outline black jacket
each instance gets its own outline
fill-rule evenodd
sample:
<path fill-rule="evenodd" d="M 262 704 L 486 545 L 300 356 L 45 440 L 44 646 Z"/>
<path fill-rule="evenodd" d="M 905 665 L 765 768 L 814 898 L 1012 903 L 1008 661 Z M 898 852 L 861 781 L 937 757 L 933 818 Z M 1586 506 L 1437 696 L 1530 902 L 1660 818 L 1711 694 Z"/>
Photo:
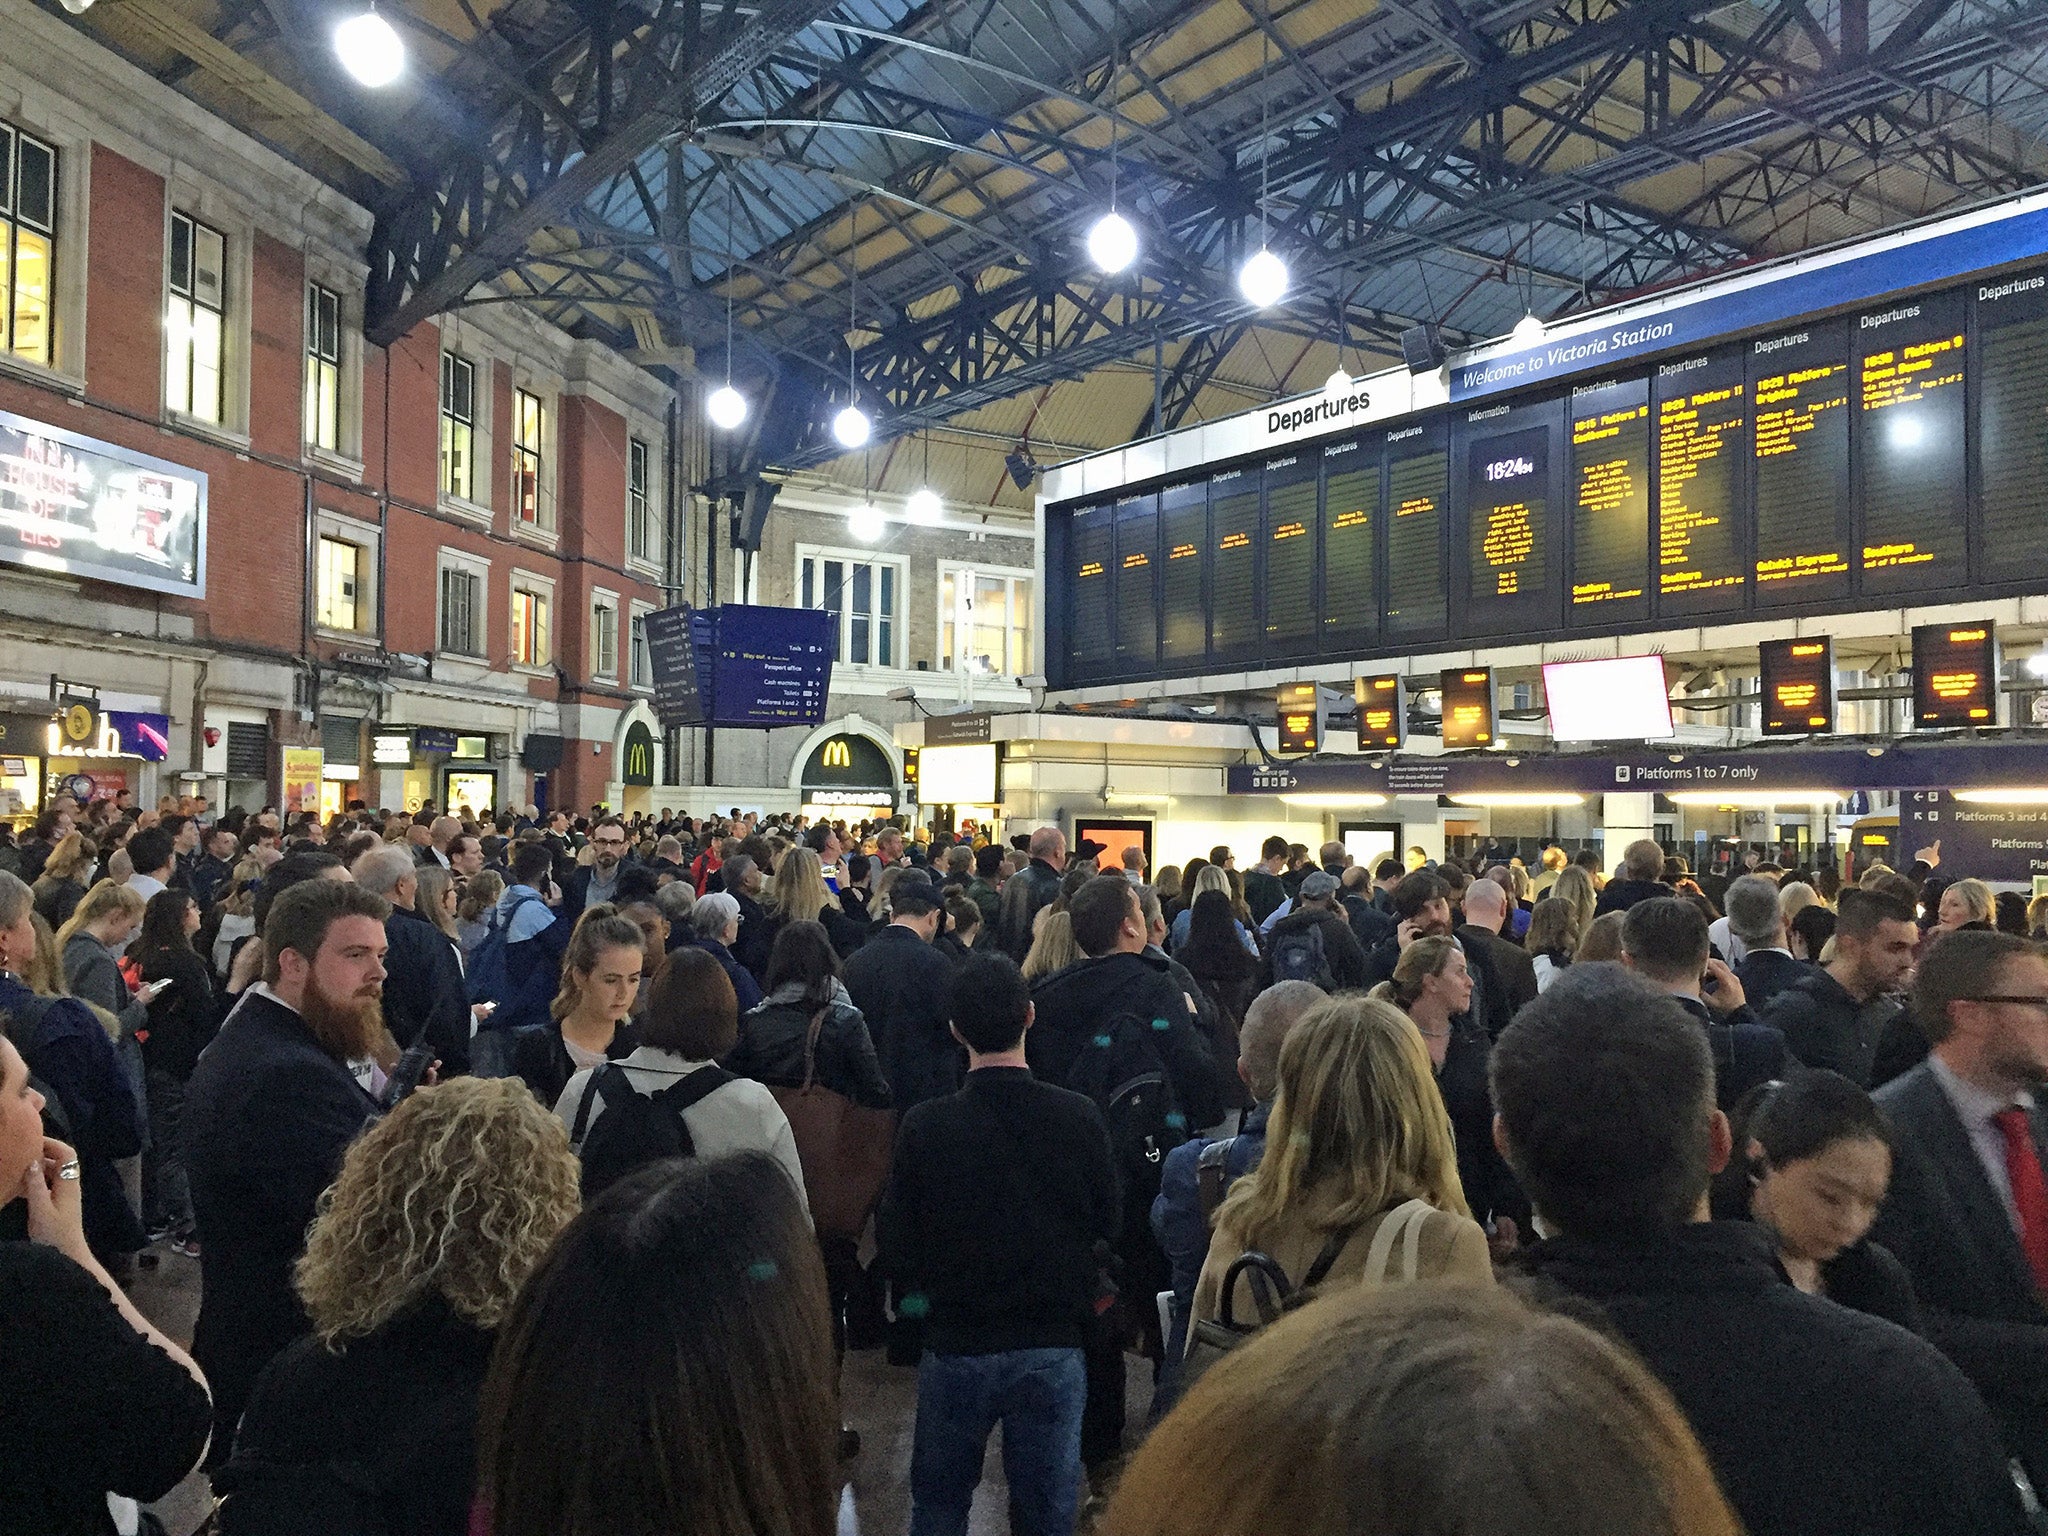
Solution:
<path fill-rule="evenodd" d="M 1596 900 L 1596 916 L 1618 911 L 1624 912 L 1643 901 L 1676 896 L 1677 892 L 1673 887 L 1660 881 L 1620 878 L 1609 881 Z"/>
<path fill-rule="evenodd" d="M 219 859 L 202 852 L 192 865 L 189 874 L 189 889 L 204 913 L 224 893 L 232 879 L 235 861 Z"/>
<path fill-rule="evenodd" d="M 1474 1219 L 1483 1224 L 1500 1217 L 1512 1218 L 1524 1234 L 1530 1232 L 1528 1200 L 1496 1146 L 1492 1134 L 1494 1112 L 1488 1075 L 1491 1041 L 1476 1023 L 1454 1021 L 1443 1064 L 1436 1074 L 1436 1082 L 1453 1128 L 1460 1180 Z"/>
<path fill-rule="evenodd" d="M 1750 1007 L 1761 1017 L 1777 997 L 1805 980 L 1816 968 L 1782 950 L 1751 950 L 1733 968 Z"/>
<path fill-rule="evenodd" d="M 1759 1024 L 1746 1005 L 1716 1016 L 1698 999 L 1687 997 L 1672 998 L 1704 1028 L 1716 1068 L 1717 1103 L 1724 1110 L 1730 1110 L 1751 1088 L 1787 1076 L 1792 1062 L 1783 1035 L 1773 1027 Z"/>
<path fill-rule="evenodd" d="M 457 945 L 416 912 L 394 905 L 385 925 L 387 940 L 383 1005 L 385 1024 L 400 1047 L 409 1047 L 425 1035 L 441 1063 L 440 1076 L 445 1079 L 467 1070 L 470 1035 L 470 1010 Z"/>
<path fill-rule="evenodd" d="M 183 1121 L 186 1160 L 201 1249 L 202 1296 L 192 1351 L 213 1389 L 217 1425 L 210 1465 L 226 1459 L 245 1399 L 263 1365 L 309 1327 L 291 1285 L 291 1268 L 301 1253 L 318 1197 L 333 1182 L 348 1146 L 373 1118 L 376 1106 L 349 1069 L 319 1048 L 296 1012 L 266 991 L 247 990 L 199 1061 L 187 1087 Z"/>
<path fill-rule="evenodd" d="M 1274 924 L 1268 935 L 1265 956 L 1261 969 L 1265 984 L 1271 985 L 1274 977 L 1273 952 L 1286 937 L 1313 929 L 1321 931 L 1325 961 L 1336 990 L 1358 989 L 1365 985 L 1366 955 L 1346 917 L 1333 909 L 1300 906 Z"/>
<path fill-rule="evenodd" d="M 1666 1385 L 1698 1436 L 1725 1494 L 1749 1531 L 1765 1536 L 2015 1536 L 2027 1528 L 1988 1413 L 1959 1371 L 1927 1342 L 1889 1323 L 1798 1291 L 1783 1280 L 1764 1232 L 1746 1223 L 1714 1221 L 1631 1242 L 1556 1238 L 1521 1251 L 1512 1262 L 1544 1291 L 1590 1303 Z"/>
<path fill-rule="evenodd" d="M 767 911 L 759 900 L 738 891 L 729 890 L 739 907 L 739 928 L 732 947 L 733 956 L 759 981 L 765 974 L 774 935 Z"/>
<path fill-rule="evenodd" d="M 736 1046 L 719 1064 L 727 1071 L 775 1087 L 800 1087 L 806 1082 L 806 1047 L 813 1011 L 795 1003 L 764 1003 L 741 1017 Z M 892 1089 L 883 1073 L 871 1035 L 860 1011 L 839 1001 L 826 1007 L 816 1049 L 816 1082 L 866 1107 L 887 1108 L 893 1105 Z"/>
<path fill-rule="evenodd" d="M 1033 923 L 1038 911 L 1053 902 L 1058 896 L 1062 882 L 1062 875 L 1043 860 L 1032 858 L 1024 869 L 1018 871 L 1003 888 L 997 936 L 999 946 L 1021 964 L 1033 942 Z M 1012 890 L 1021 883 L 1021 894 Z"/>
<path fill-rule="evenodd" d="M 1492 1005 L 1503 1029 L 1524 1006 L 1537 998 L 1539 989 L 1531 955 L 1520 946 L 1490 930 L 1467 924 L 1456 928 L 1456 935 L 1469 958 L 1476 953 L 1483 957 L 1498 985 L 1497 1000 Z"/>
<path fill-rule="evenodd" d="M 154 950 L 139 956 L 140 970 L 145 982 L 168 978 L 172 984 L 148 1004 L 147 1036 L 142 1046 L 145 1065 L 181 1081 L 189 1078 L 203 1049 L 215 1037 L 221 1017 L 211 969 L 190 946 Z"/>
<path fill-rule="evenodd" d="M 476 1431 L 479 1395 L 496 1335 L 459 1316 L 436 1294 L 407 1309 L 366 1337 L 349 1340 L 334 1354 L 312 1337 L 299 1340 L 270 1363 L 254 1388 L 230 1462 L 215 1478 L 216 1491 L 228 1490 L 221 1512 L 221 1536 L 311 1536 L 321 1528 L 316 1510 L 302 1527 L 247 1523 L 236 1510 L 235 1474 L 253 1462 L 295 1467 L 338 1464 L 380 1491 L 392 1536 L 465 1536 L 476 1485 Z"/>
<path fill-rule="evenodd" d="M 1357 892 L 1346 891 L 1341 898 L 1342 909 L 1362 949 L 1368 953 L 1386 940 L 1395 936 L 1397 926 L 1394 920 L 1372 900 Z"/>
<path fill-rule="evenodd" d="M 33 899 L 34 910 L 49 924 L 53 931 L 60 928 L 69 920 L 86 891 L 85 885 L 77 880 L 60 880 L 52 879 L 47 882 L 38 880 Z"/>
<path fill-rule="evenodd" d="M 511 1048 L 511 1074 L 524 1081 L 545 1109 L 553 1110 L 568 1082 L 577 1069 L 564 1044 L 559 1021 L 515 1031 Z M 608 1059 L 619 1060 L 639 1046 L 638 1032 L 632 1022 L 620 1021 L 606 1052 Z"/>
<path fill-rule="evenodd" d="M 1890 1192 L 1871 1234 L 1902 1261 L 1912 1281 L 1927 1336 L 1963 1368 L 1999 1417 L 2011 1452 L 2021 1458 L 2037 1488 L 2048 1487 L 2048 1315 L 2000 1195 L 1990 1182 L 1932 1065 L 1924 1063 L 1878 1091 L 1875 1098 L 1890 1120 L 1895 1151 Z M 2048 1148 L 2048 1118 L 2038 1100 L 2030 1119 L 2037 1149 Z"/>
<path fill-rule="evenodd" d="M 1244 874 L 1244 897 L 1255 923 L 1263 923 L 1268 916 L 1290 897 L 1280 878 L 1256 866 Z"/>
<path fill-rule="evenodd" d="M 1165 1024 L 1156 1042 L 1180 1111 L 1186 1116 L 1190 1131 L 1215 1124 L 1222 1116 L 1224 1104 L 1216 1062 L 1197 1025 L 1195 1015 L 1163 958 L 1118 952 L 1077 963 L 1040 980 L 1032 987 L 1037 1019 L 1026 1037 L 1027 1059 L 1035 1076 L 1044 1082 L 1065 1086 L 1082 1049 L 1115 1018 L 1127 1014 Z"/>
<path fill-rule="evenodd" d="M 846 962 L 843 979 L 853 1004 L 865 1020 L 891 1088 L 894 1106 L 900 1113 L 921 1102 L 957 1091 L 965 1065 L 964 1053 L 951 1037 L 948 999 L 954 968 L 946 956 L 901 923 L 878 928 L 865 945 Z"/>
<path fill-rule="evenodd" d="M 671 951 L 687 947 L 700 949 L 712 955 L 732 982 L 740 1012 L 744 1013 L 759 1005 L 762 995 L 759 983 L 733 956 L 720 941 L 692 936 L 687 927 L 682 927 L 671 939 L 669 947 Z"/>
<path fill-rule="evenodd" d="M 1779 993 L 1760 1014 L 1761 1021 L 1781 1030 L 1792 1053 L 1805 1067 L 1832 1069 L 1862 1086 L 1870 1086 L 1878 1043 L 1891 1019 L 1901 1011 L 1898 1001 L 1882 995 L 1860 1005 L 1824 967 L 1814 966 L 1797 984 Z"/>

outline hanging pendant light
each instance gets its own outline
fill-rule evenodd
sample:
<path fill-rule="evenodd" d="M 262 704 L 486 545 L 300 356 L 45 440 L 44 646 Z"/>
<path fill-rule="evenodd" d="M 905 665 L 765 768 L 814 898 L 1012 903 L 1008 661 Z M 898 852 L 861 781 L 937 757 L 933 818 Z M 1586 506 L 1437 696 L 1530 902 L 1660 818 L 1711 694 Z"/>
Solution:
<path fill-rule="evenodd" d="M 1532 312 L 1528 312 L 1517 322 L 1511 331 L 1511 339 L 1519 345 L 1528 346 L 1539 344 L 1544 340 L 1547 333 L 1545 323 Z"/>
<path fill-rule="evenodd" d="M 734 344 L 734 312 L 733 273 L 729 269 L 727 278 L 728 306 L 725 344 L 725 381 L 706 401 L 707 414 L 715 427 L 725 431 L 736 430 L 746 419 L 749 408 L 746 398 L 732 384 L 732 371 Z M 728 244 L 736 267 L 738 252 L 735 197 L 735 173 L 728 169 Z"/>
<path fill-rule="evenodd" d="M 397 32 L 376 10 L 373 2 L 370 8 L 339 23 L 332 34 L 337 56 L 345 69 L 360 84 L 373 90 L 389 85 L 404 72 L 407 51 Z"/>
<path fill-rule="evenodd" d="M 1283 259 L 1263 245 L 1259 250 L 1246 260 L 1238 274 L 1238 287 L 1243 298 L 1257 309 L 1271 308 L 1280 303 L 1287 293 L 1290 281 L 1290 273 Z"/>
<path fill-rule="evenodd" d="M 1098 269 L 1106 274 L 1115 275 L 1130 267 L 1138 254 L 1138 239 L 1136 229 L 1113 207 L 1090 228 L 1087 241 L 1090 257 Z"/>

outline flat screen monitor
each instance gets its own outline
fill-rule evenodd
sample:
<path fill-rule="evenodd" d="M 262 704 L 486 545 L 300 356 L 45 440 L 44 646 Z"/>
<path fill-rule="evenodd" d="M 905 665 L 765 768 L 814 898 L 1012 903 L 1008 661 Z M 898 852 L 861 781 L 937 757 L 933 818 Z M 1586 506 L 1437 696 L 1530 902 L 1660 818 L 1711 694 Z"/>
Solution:
<path fill-rule="evenodd" d="M 1663 657 L 1648 655 L 1581 662 L 1545 664 L 1543 671 L 1553 738 L 1561 742 L 1664 739 L 1673 735 L 1673 729 Z"/>
<path fill-rule="evenodd" d="M 921 750 L 919 766 L 919 801 L 924 805 L 991 806 L 997 803 L 997 747 L 993 744 L 928 746 Z"/>

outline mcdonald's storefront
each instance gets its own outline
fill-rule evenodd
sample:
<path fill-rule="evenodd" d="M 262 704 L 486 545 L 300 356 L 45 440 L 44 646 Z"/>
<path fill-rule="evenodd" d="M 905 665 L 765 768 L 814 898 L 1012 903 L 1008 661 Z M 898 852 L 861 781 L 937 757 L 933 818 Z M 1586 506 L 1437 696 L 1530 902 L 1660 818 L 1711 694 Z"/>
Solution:
<path fill-rule="evenodd" d="M 802 814 L 814 819 L 844 820 L 850 823 L 890 817 L 901 804 L 900 791 L 891 757 L 874 738 L 854 730 L 840 730 L 817 742 L 803 765 L 799 785 Z"/>
<path fill-rule="evenodd" d="M 660 757 L 660 739 L 642 710 L 635 710 L 624 717 L 620 734 L 615 744 L 619 792 L 614 804 L 625 814 L 655 811 L 654 788 L 659 781 Z"/>

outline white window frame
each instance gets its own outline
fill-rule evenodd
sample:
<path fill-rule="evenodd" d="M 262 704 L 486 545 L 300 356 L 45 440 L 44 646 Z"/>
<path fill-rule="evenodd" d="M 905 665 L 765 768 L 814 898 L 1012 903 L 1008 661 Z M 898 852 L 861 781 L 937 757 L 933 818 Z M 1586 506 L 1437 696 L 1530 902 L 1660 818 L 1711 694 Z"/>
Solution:
<path fill-rule="evenodd" d="M 361 333 L 364 279 L 362 273 L 332 255 L 310 250 L 305 259 L 305 280 L 309 292 L 316 285 L 338 296 L 337 446 L 331 450 L 315 443 L 309 421 L 301 421 L 304 461 L 331 469 L 354 481 L 363 481 L 363 345 Z M 307 337 L 302 336 L 302 367 L 310 348 Z"/>
<path fill-rule="evenodd" d="M 971 629 L 971 621 L 962 617 L 968 610 L 958 604 L 971 604 L 973 578 L 1004 579 L 1012 616 L 1006 630 L 1004 666 L 990 673 L 977 672 L 976 676 L 1009 677 L 1029 675 L 1036 670 L 1037 637 L 1032 618 L 1036 596 L 1035 585 L 1031 599 L 1019 609 L 1015 583 L 1020 580 L 1037 583 L 1039 574 L 1030 568 L 971 562 L 942 560 L 937 563 L 936 587 L 934 599 L 937 622 L 934 633 L 935 666 L 942 671 L 961 671 L 957 659 L 945 655 L 948 620 Z M 1027 649 L 1034 653 L 1021 671 L 1011 671 L 1007 664 L 1011 637 L 1021 629 Z M 948 576 L 954 580 L 956 613 L 950 616 L 946 610 L 946 588 Z"/>
<path fill-rule="evenodd" d="M 507 652 L 513 671 L 530 675 L 553 676 L 560 654 L 559 635 L 560 611 L 554 579 L 515 566 L 512 572 L 507 614 Z M 518 659 L 518 637 L 514 630 L 518 605 L 514 598 L 521 593 L 544 600 L 547 605 L 548 652 L 544 660 L 523 662 Z"/>
<path fill-rule="evenodd" d="M 0 290 L 0 354 L 16 365 L 39 371 L 54 371 L 58 352 L 60 276 L 63 266 L 63 219 L 67 153 L 62 145 L 7 118 L 0 118 L 0 134 L 8 143 L 8 152 L 0 161 L 6 179 L 0 181 L 0 271 L 7 274 L 6 288 Z M 44 287 L 44 358 L 30 358 L 14 349 L 15 298 L 20 237 L 25 233 L 48 242 Z M 20 209 L 17 197 L 22 162 L 21 141 L 25 138 L 49 154 L 51 162 L 50 198 L 47 225 L 31 222 Z"/>
<path fill-rule="evenodd" d="M 512 412 L 505 449 L 508 478 L 508 516 L 513 533 L 552 548 L 556 544 L 558 524 L 555 493 L 556 449 L 561 392 L 551 391 L 532 378 L 515 375 L 512 384 Z M 515 466 L 518 454 L 532 451 L 539 457 L 535 469 L 535 522 L 522 521 L 519 508 L 519 481 Z M 535 402 L 539 417 L 539 446 L 528 451 L 519 442 L 519 413 L 522 394 Z"/>
<path fill-rule="evenodd" d="M 444 546 L 438 551 L 435 584 L 435 653 L 469 661 L 487 662 L 490 654 L 490 562 L 487 558 Z M 458 651 L 445 650 L 442 646 L 443 632 L 443 591 L 446 573 L 453 569 L 473 578 L 477 584 L 477 605 L 472 617 L 472 648 Z"/>
<path fill-rule="evenodd" d="M 494 397 L 491 358 L 444 331 L 441 355 L 455 357 L 470 367 L 472 376 L 470 464 L 470 495 L 465 498 L 445 491 L 440 460 L 440 365 L 437 360 L 436 471 L 437 497 L 440 510 L 487 527 L 494 521 L 490 505 L 491 487 L 492 416 Z"/>
<path fill-rule="evenodd" d="M 652 439 L 629 430 L 626 464 L 626 512 L 628 563 L 633 567 L 658 574 L 663 568 L 665 553 L 665 519 L 657 457 Z M 644 477 L 637 491 L 634 485 L 634 468 L 636 455 L 642 460 Z"/>
<path fill-rule="evenodd" d="M 160 391 L 163 419 L 178 428 L 246 450 L 250 447 L 250 344 L 254 288 L 254 217 L 235 193 L 178 165 L 166 180 L 163 211 L 163 273 L 158 316 L 162 331 L 163 364 Z M 206 225 L 223 236 L 223 279 L 225 308 L 222 329 L 222 413 L 218 423 L 170 407 L 169 372 L 172 350 L 168 328 L 170 309 L 170 228 L 174 211 Z"/>
<path fill-rule="evenodd" d="M 634 600 L 629 603 L 628 631 L 625 642 L 627 653 L 627 685 L 635 690 L 652 694 L 653 686 L 651 659 L 643 629 L 645 618 L 657 609 L 651 604 Z"/>
<path fill-rule="evenodd" d="M 0 349 L 0 372 L 72 395 L 84 394 L 86 304 L 89 251 L 93 133 L 85 119 L 63 99 L 29 80 L 15 83 L 0 78 L 0 115 L 12 128 L 54 148 L 58 154 L 52 296 L 53 349 L 50 361 L 44 364 Z"/>
<path fill-rule="evenodd" d="M 173 201 L 166 222 L 164 316 L 164 409 L 169 416 L 215 431 L 230 427 L 233 389 L 231 375 L 234 353 L 234 304 L 238 291 L 232 260 L 232 235 L 201 211 Z M 178 337 L 181 326 L 189 333 L 197 329 L 196 317 L 203 313 L 218 317 L 218 352 L 213 361 L 214 387 L 211 414 L 200 408 L 196 359 L 201 349 L 191 340 Z M 219 241 L 219 304 L 215 306 L 204 301 L 197 282 L 202 236 Z M 174 260 L 179 226 L 188 227 L 187 256 L 193 276 L 183 291 Z"/>
<path fill-rule="evenodd" d="M 588 672 L 593 678 L 615 683 L 619 680 L 621 639 L 620 628 L 621 605 L 619 592 L 596 587 L 591 594 L 589 629 Z M 603 653 L 600 616 L 609 614 L 611 653 L 608 666 Z"/>
<path fill-rule="evenodd" d="M 310 451 L 339 456 L 344 442 L 342 387 L 344 303 L 341 293 L 310 277 L 305 286 L 306 302 L 302 346 L 304 366 L 302 439 Z M 325 309 L 331 302 L 333 334 L 330 353 L 322 333 Z M 323 441 L 324 404 L 332 412 L 332 440 Z"/>
<path fill-rule="evenodd" d="M 361 553 L 358 569 L 357 626 L 352 631 L 318 623 L 320 604 L 316 587 L 315 600 L 316 633 L 329 638 L 348 640 L 377 640 L 378 589 L 381 567 L 381 532 L 377 526 L 345 515 L 322 509 L 315 512 L 315 577 L 319 573 L 318 540 L 331 539 L 355 546 Z"/>
<path fill-rule="evenodd" d="M 870 550 L 803 544 L 796 547 L 792 589 L 794 606 L 824 607 L 823 601 L 805 604 L 802 569 L 806 560 L 819 561 L 818 582 L 824 582 L 823 564 L 826 560 L 893 570 L 895 576 L 894 609 L 888 616 L 891 632 L 890 657 L 885 661 L 874 659 L 879 634 L 870 635 L 870 659 L 864 662 L 851 659 L 853 616 L 850 607 L 840 607 L 836 664 L 865 669 L 908 670 L 909 606 L 909 572 L 907 559 Z M 872 597 L 878 602 L 880 581 L 874 581 Z M 847 597 L 851 596 L 851 578 L 849 573 Z"/>

